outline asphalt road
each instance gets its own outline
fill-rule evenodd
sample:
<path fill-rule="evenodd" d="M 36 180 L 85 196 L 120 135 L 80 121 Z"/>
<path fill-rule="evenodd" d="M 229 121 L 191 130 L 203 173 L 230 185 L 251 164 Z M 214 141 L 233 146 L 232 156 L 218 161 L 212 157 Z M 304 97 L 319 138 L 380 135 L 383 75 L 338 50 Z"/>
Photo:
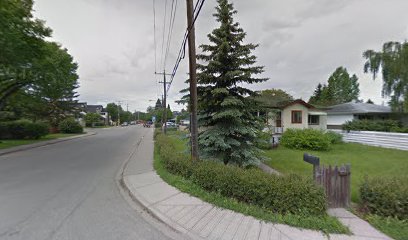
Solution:
<path fill-rule="evenodd" d="M 98 134 L 91 136 L 72 140 L 56 144 L 0 156 L 0 239 L 42 240 L 55 239 L 67 240 L 86 239 L 93 240 L 116 239 L 120 240 L 135 239 L 169 239 L 160 224 L 151 219 L 142 211 L 138 211 L 123 197 L 118 186 L 118 174 L 123 164 L 135 148 L 140 138 L 150 130 L 137 126 L 130 126 L 121 128 L 101 129 L 97 130 Z M 146 168 L 146 164 L 141 164 L 141 168 Z"/>

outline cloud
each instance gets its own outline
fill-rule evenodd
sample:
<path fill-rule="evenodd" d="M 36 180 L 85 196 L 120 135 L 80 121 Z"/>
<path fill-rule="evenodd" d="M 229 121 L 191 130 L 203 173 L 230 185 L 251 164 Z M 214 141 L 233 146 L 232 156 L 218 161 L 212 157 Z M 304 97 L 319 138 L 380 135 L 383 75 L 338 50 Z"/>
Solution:
<path fill-rule="evenodd" d="M 254 53 L 258 58 L 258 64 L 266 67 L 262 77 L 269 77 L 270 81 L 249 87 L 254 89 L 271 88 L 282 88 L 295 96 L 307 100 L 318 82 L 325 82 L 331 73 L 339 66 L 347 67 L 349 71 L 358 75 L 362 92 L 361 97 L 365 99 L 370 98 L 377 103 L 384 101 L 381 97 L 381 81 L 374 81 L 362 71 L 363 60 L 360 54 L 367 49 L 381 49 L 382 44 L 387 41 L 403 41 L 408 39 L 408 15 L 404 14 L 408 6 L 408 0 L 385 1 L 381 0 L 362 0 L 358 1 L 346 0 L 278 0 L 233 0 L 234 6 L 238 12 L 234 17 L 248 34 L 244 41 L 261 44 Z M 164 0 L 156 0 L 156 65 L 155 61 L 152 1 L 138 0 L 85 0 L 81 1 L 47 0 L 37 0 L 34 5 L 37 17 L 45 20 L 54 31 L 53 40 L 60 42 L 72 54 L 79 65 L 81 99 L 90 103 L 119 101 L 129 102 L 130 109 L 145 110 L 151 101 L 161 97 L 163 86 L 156 84 L 163 77 L 154 75 L 154 71 L 162 71 L 164 67 L 161 52 L 163 33 Z M 169 73 L 173 68 L 186 27 L 185 3 L 179 0 L 168 59 L 165 68 Z M 219 25 L 212 15 L 217 1 L 206 1 L 196 24 L 196 45 L 208 43 L 207 34 Z M 179 90 L 188 87 L 184 82 L 187 78 L 188 66 L 188 56 L 182 61 L 169 93 L 169 101 L 173 109 L 182 108 L 173 102 L 180 98 Z"/>

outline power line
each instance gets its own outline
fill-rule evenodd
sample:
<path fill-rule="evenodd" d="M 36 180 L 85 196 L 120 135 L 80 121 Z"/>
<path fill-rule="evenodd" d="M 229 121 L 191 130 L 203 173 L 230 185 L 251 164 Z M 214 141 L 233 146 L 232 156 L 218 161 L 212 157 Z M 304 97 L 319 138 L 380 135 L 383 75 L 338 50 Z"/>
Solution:
<path fill-rule="evenodd" d="M 167 45 L 165 53 L 164 68 L 166 68 L 166 65 L 168 56 L 171 43 L 171 41 L 174 25 L 175 18 L 177 10 L 177 0 L 172 0 L 172 4 L 170 18 L 169 28 L 168 32 Z"/>
<path fill-rule="evenodd" d="M 164 19 L 163 17 L 163 33 L 162 42 L 161 57 L 161 61 L 159 62 L 163 63 L 163 69 L 164 67 L 164 60 L 163 56 L 164 50 L 164 42 L 165 38 L 166 26 L 167 10 L 167 0 L 165 0 Z"/>
<path fill-rule="evenodd" d="M 157 49 L 156 32 L 156 13 L 155 4 L 155 0 L 153 0 L 153 8 L 154 22 L 153 27 L 154 25 L 154 58 L 155 64 L 154 69 L 155 67 L 155 73 L 157 70 Z"/>
<path fill-rule="evenodd" d="M 188 36 L 196 21 L 200 13 L 205 0 L 200 0 L 198 1 L 197 1 L 193 12 L 194 18 L 192 24 L 187 28 L 185 33 L 183 39 L 181 46 L 179 50 L 179 53 L 171 75 L 171 79 L 170 80 L 167 88 L 167 92 L 168 92 L 170 88 L 178 69 L 180 63 L 185 57 L 185 48 L 187 41 Z"/>

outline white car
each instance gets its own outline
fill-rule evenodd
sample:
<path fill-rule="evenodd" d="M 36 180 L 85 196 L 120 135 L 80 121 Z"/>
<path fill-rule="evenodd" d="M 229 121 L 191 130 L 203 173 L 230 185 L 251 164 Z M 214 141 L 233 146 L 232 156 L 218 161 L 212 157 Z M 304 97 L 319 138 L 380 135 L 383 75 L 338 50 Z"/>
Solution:
<path fill-rule="evenodd" d="M 168 128 L 177 128 L 177 125 L 175 123 L 171 122 L 166 122 L 166 126 Z M 163 124 L 163 128 L 165 125 L 165 124 Z"/>

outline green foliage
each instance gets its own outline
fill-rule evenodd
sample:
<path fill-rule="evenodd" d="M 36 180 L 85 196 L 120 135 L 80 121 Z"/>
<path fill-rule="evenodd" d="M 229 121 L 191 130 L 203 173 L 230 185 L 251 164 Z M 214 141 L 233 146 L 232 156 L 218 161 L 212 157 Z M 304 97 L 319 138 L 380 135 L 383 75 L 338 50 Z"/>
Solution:
<path fill-rule="evenodd" d="M 349 130 L 362 131 L 370 131 L 391 132 L 408 132 L 408 128 L 403 127 L 401 123 L 397 121 L 393 120 L 354 120 L 352 121 L 348 121 L 344 124 L 343 124 L 341 129 L 351 131 Z"/>
<path fill-rule="evenodd" d="M 72 118 L 68 118 L 60 122 L 59 127 L 60 132 L 65 133 L 83 133 L 83 127 L 76 121 Z"/>
<path fill-rule="evenodd" d="M 96 125 L 96 123 L 100 123 L 101 122 L 100 118 L 101 118 L 100 114 L 96 113 L 87 113 L 85 116 L 85 118 L 86 126 L 91 127 L 97 126 Z"/>
<path fill-rule="evenodd" d="M 246 169 L 241 168 L 231 165 L 225 165 L 211 161 L 205 161 L 192 163 L 186 155 L 177 152 L 173 143 L 169 137 L 159 133 L 156 137 L 157 150 L 162 158 L 166 168 L 171 173 L 185 177 L 204 189 L 211 192 L 215 192 L 223 196 L 233 198 L 240 202 L 244 202 L 252 205 L 256 205 L 276 213 L 287 214 L 301 214 L 324 215 L 326 208 L 326 202 L 323 190 L 315 185 L 310 179 L 306 179 L 298 176 L 292 175 L 282 177 L 268 174 L 254 168 Z"/>
<path fill-rule="evenodd" d="M 272 136 L 270 132 L 266 132 L 260 131 L 258 134 L 257 138 L 255 143 L 258 148 L 260 149 L 267 150 L 272 148 L 271 140 L 271 136 Z"/>
<path fill-rule="evenodd" d="M 383 217 L 375 215 L 369 215 L 365 217 L 368 222 L 376 228 L 396 240 L 408 240 L 408 220 L 400 220 L 396 218 L 388 217 Z"/>
<path fill-rule="evenodd" d="M 320 130 L 310 129 L 287 129 L 283 134 L 280 140 L 280 144 L 288 148 L 297 149 L 307 149 L 311 150 L 324 151 L 329 149 L 330 147 L 332 134 L 329 135 L 324 132 Z"/>
<path fill-rule="evenodd" d="M 331 144 L 338 144 L 343 143 L 343 136 L 341 134 L 331 131 L 327 131 L 325 134 L 328 138 Z"/>
<path fill-rule="evenodd" d="M 377 177 L 375 178 L 366 178 L 364 182 L 360 187 L 361 203 L 362 208 L 370 213 L 385 217 L 393 217 L 397 218 L 401 220 L 408 220 L 408 186 L 406 183 L 408 182 L 408 178 L 391 178 Z"/>
<path fill-rule="evenodd" d="M 260 74 L 264 71 L 262 66 L 254 66 L 257 58 L 251 52 L 258 46 L 253 44 L 243 44 L 246 34 L 238 23 L 234 22 L 233 16 L 237 12 L 233 9 L 233 5 L 226 0 L 218 0 L 215 17 L 220 26 L 207 35 L 211 44 L 199 46 L 203 52 L 196 57 L 199 61 L 197 77 L 198 85 L 198 105 L 199 125 L 203 129 L 198 138 L 200 151 L 203 157 L 209 157 L 219 159 L 226 164 L 233 163 L 242 166 L 259 163 L 260 159 L 259 149 L 253 145 L 259 130 L 258 119 L 255 115 L 256 109 L 255 99 L 247 97 L 257 95 L 252 90 L 242 87 L 242 85 L 264 82 L 266 78 L 255 78 L 254 75 Z"/>
<path fill-rule="evenodd" d="M 373 50 L 367 50 L 363 53 L 363 57 L 367 60 L 364 66 L 364 72 L 368 73 L 369 72 L 373 74 L 373 79 L 376 78 L 381 69 L 382 74 L 383 84 L 382 94 L 391 97 L 390 105 L 395 112 L 408 112 L 408 66 L 406 63 L 408 56 L 408 42 L 401 43 L 397 42 L 388 42 L 383 45 L 382 51 L 377 52 Z"/>
<path fill-rule="evenodd" d="M 263 90 L 259 92 L 257 96 L 255 96 L 255 100 L 259 103 L 261 109 L 275 108 L 280 107 L 294 100 L 293 96 L 292 96 L 283 90 L 279 89 L 266 89 L 268 90 Z"/>
<path fill-rule="evenodd" d="M 33 0 L 22 0 L 18 1 L 12 0 L 2 0 L 0 10 L 0 47 L 1 51 L 0 58 L 0 110 L 2 110 L 7 99 L 24 87 L 40 79 L 32 73 L 30 68 L 35 60 L 44 56 L 43 48 L 45 43 L 44 38 L 51 36 L 51 29 L 45 27 L 44 22 L 33 17 Z"/>
<path fill-rule="evenodd" d="M 47 124 L 38 122 L 36 123 L 26 120 L 16 120 L 18 121 L 6 122 L 0 122 L 0 139 L 37 139 L 44 136 L 48 134 L 48 128 L 49 128 Z"/>
<path fill-rule="evenodd" d="M 333 74 L 329 77 L 328 81 L 328 85 L 318 84 L 313 96 L 309 99 L 309 103 L 320 106 L 327 106 L 339 104 L 349 102 L 354 100 L 358 100 L 360 92 L 359 88 L 358 79 L 356 75 L 350 76 L 346 68 L 338 67 Z"/>
<path fill-rule="evenodd" d="M 170 173 L 165 167 L 164 162 L 158 152 L 158 145 L 156 141 L 154 155 L 154 168 L 163 180 L 182 191 L 199 198 L 218 207 L 241 213 L 248 216 L 252 216 L 256 218 L 267 222 L 280 223 L 301 228 L 319 230 L 325 233 L 341 233 L 348 234 L 351 232 L 335 218 L 327 215 L 327 214 L 315 216 L 311 215 L 278 214 L 264 208 L 255 205 L 237 201 L 237 200 L 229 197 L 225 197 L 218 193 L 214 192 L 210 192 L 203 189 L 189 179 L 176 175 Z M 179 134 L 175 133 L 173 134 L 167 134 L 171 139 L 174 146 L 173 152 L 185 152 L 186 146 L 185 140 Z M 160 134 L 160 132 L 156 130 L 155 134 Z"/>

